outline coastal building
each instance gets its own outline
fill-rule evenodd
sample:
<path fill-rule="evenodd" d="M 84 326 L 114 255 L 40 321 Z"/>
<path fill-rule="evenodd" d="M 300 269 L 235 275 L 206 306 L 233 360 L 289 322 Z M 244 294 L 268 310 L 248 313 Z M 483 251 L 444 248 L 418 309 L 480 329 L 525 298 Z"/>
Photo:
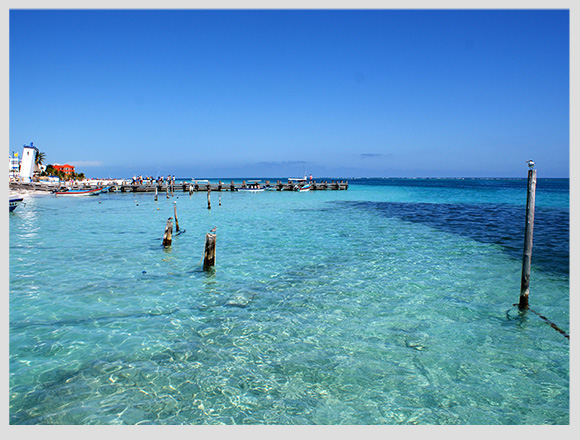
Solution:
<path fill-rule="evenodd" d="M 19 175 L 20 181 L 28 183 L 31 182 L 34 171 L 35 165 L 35 160 L 39 150 L 31 142 L 29 146 L 25 145 L 23 147 L 23 151 L 22 158 L 20 164 L 20 170 Z"/>
<path fill-rule="evenodd" d="M 20 162 L 18 154 L 13 152 L 12 156 L 9 155 L 9 180 L 11 181 L 15 180 L 18 176 L 20 168 Z"/>
<path fill-rule="evenodd" d="M 74 173 L 75 171 L 75 167 L 69 164 L 60 165 L 58 164 L 53 164 L 52 167 L 57 170 L 62 172 L 66 175 L 69 175 Z"/>

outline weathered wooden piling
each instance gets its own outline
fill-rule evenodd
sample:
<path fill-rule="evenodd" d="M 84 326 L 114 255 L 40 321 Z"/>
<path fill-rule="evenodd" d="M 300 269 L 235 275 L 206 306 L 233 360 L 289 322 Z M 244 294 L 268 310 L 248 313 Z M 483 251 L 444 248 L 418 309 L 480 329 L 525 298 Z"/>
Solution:
<path fill-rule="evenodd" d="M 208 210 L 211 210 L 211 205 L 210 196 L 211 188 L 208 188 L 207 194 Z"/>
<path fill-rule="evenodd" d="M 216 251 L 215 249 L 216 245 L 217 235 L 212 233 L 207 233 L 205 238 L 204 257 L 204 262 L 203 269 L 208 270 L 215 265 L 215 261 Z"/>
<path fill-rule="evenodd" d="M 163 239 L 163 246 L 167 246 L 171 245 L 172 241 L 172 237 L 173 227 L 172 219 L 170 216 L 167 221 L 165 229 L 165 231 Z"/>
<path fill-rule="evenodd" d="M 530 283 L 531 261 L 533 241 L 533 230 L 534 224 L 535 202 L 536 178 L 536 170 L 531 168 L 528 172 L 527 199 L 524 247 L 522 267 L 521 287 L 519 303 L 519 309 L 527 309 L 529 304 L 529 289 Z"/>
<path fill-rule="evenodd" d="M 176 208 L 176 201 L 173 202 L 174 206 L 174 214 L 176 229 L 176 233 L 179 232 L 179 227 L 177 215 Z"/>

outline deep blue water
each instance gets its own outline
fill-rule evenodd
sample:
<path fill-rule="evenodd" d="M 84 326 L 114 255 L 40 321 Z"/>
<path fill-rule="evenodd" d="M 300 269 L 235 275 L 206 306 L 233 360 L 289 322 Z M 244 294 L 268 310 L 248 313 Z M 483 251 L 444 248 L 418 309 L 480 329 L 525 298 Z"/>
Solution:
<path fill-rule="evenodd" d="M 25 195 L 26 204 L 10 215 L 10 424 L 569 424 L 569 340 L 533 313 L 520 313 L 513 305 L 519 298 L 526 197 L 526 179 L 355 179 L 347 191 L 212 193 L 212 210 L 207 209 L 207 193 L 178 193 L 154 202 L 152 194 L 105 194 L 95 197 L 62 199 L 47 195 Z M 569 332 L 569 181 L 565 179 L 538 179 L 529 306 Z M 205 273 L 200 266 L 205 234 L 217 225 L 217 267 Z M 175 201 L 181 233 L 167 249 L 160 244 L 166 221 L 174 212 Z"/>

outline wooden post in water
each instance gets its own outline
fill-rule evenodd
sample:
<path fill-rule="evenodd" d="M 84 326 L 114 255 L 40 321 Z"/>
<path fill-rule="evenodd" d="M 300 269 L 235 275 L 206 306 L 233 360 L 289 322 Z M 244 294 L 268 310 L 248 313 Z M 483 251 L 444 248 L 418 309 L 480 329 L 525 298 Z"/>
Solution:
<path fill-rule="evenodd" d="M 216 241 L 217 235 L 212 233 L 207 233 L 205 239 L 204 257 L 204 261 L 203 270 L 207 270 L 214 266 L 215 266 L 215 256 L 216 252 L 215 251 Z"/>
<path fill-rule="evenodd" d="M 519 303 L 519 309 L 527 309 L 529 301 L 529 292 L 531 265 L 531 260 L 533 240 L 534 215 L 535 211 L 536 169 L 529 169 L 528 174 L 527 199 L 526 210 L 525 236 L 522 268 L 521 287 Z"/>
<path fill-rule="evenodd" d="M 158 201 L 158 188 L 159 187 L 155 186 L 155 195 L 154 200 L 157 201 Z"/>
<path fill-rule="evenodd" d="M 170 216 L 167 221 L 165 229 L 164 237 L 163 238 L 163 246 L 167 246 L 171 245 L 172 240 L 172 236 L 173 226 L 172 219 Z"/>
<path fill-rule="evenodd" d="M 177 217 L 176 208 L 176 201 L 173 202 L 174 206 L 174 215 L 176 227 L 176 232 L 179 232 L 179 226 Z"/>
<path fill-rule="evenodd" d="M 211 206 L 210 197 L 211 188 L 208 188 L 207 194 L 208 210 L 211 210 Z"/>

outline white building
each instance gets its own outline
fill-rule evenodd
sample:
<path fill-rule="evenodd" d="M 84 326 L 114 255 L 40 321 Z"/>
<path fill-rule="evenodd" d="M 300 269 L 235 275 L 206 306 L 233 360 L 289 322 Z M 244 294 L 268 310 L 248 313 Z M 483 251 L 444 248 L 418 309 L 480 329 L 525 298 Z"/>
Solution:
<path fill-rule="evenodd" d="M 34 171 L 36 155 L 39 151 L 31 141 L 30 146 L 23 145 L 23 152 L 20 167 L 20 173 L 19 177 L 22 182 L 31 182 Z"/>
<path fill-rule="evenodd" d="M 19 173 L 19 164 L 20 164 L 19 160 L 18 153 L 14 153 L 14 157 L 9 155 L 9 180 L 12 181 L 16 179 Z"/>

